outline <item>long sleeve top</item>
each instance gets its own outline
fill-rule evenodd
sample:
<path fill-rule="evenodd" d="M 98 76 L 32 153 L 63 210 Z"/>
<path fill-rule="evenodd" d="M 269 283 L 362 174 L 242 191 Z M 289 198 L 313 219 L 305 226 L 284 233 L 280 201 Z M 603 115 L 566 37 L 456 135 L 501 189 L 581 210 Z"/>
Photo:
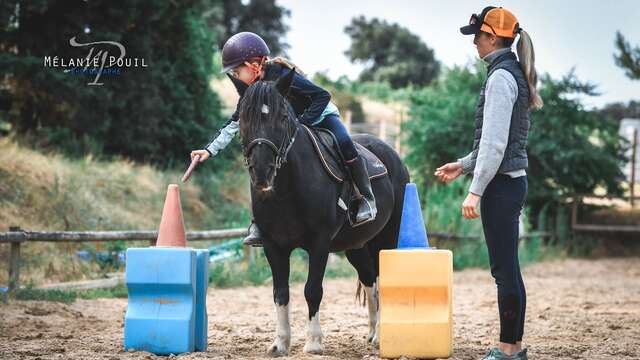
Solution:
<path fill-rule="evenodd" d="M 476 161 L 473 160 L 473 152 L 462 158 L 458 159 L 462 165 L 462 173 L 467 174 L 473 171 L 473 179 L 469 191 L 481 197 L 489 183 L 495 176 L 503 159 L 508 142 L 512 111 L 518 95 L 518 88 L 514 77 L 507 70 L 497 69 L 487 80 L 485 91 L 485 102 L 483 112 L 482 134 L 477 152 Z M 494 59 L 510 49 L 499 49 L 487 55 L 483 60 L 490 63 Z M 512 177 L 517 177 L 527 175 L 524 169 L 504 173 Z"/>

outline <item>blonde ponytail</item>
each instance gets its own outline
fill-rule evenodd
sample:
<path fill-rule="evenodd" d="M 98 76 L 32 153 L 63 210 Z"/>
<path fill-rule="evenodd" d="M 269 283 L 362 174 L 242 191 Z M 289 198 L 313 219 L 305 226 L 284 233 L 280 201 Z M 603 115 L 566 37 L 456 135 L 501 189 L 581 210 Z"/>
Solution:
<path fill-rule="evenodd" d="M 294 64 L 289 60 L 283 57 L 277 56 L 279 57 L 275 57 L 268 60 L 267 63 L 276 63 L 286 67 L 290 69 L 295 69 L 296 73 L 297 73 L 307 78 L 307 74 L 302 71 L 299 67 Z"/>
<path fill-rule="evenodd" d="M 520 36 L 517 45 L 517 52 L 520 64 L 521 64 L 522 70 L 528 82 L 529 92 L 529 109 L 538 109 L 543 106 L 543 102 L 537 90 L 537 80 L 538 82 L 537 73 L 535 67 L 535 53 L 531 39 L 528 33 L 520 28 L 519 32 Z"/>

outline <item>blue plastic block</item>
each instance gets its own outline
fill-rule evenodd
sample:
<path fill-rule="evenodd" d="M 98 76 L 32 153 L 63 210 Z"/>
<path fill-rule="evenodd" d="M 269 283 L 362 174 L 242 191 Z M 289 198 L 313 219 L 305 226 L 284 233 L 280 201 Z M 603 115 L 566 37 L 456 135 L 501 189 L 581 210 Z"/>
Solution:
<path fill-rule="evenodd" d="M 408 183 L 406 186 L 404 195 L 402 216 L 401 220 L 398 243 L 398 249 L 415 248 L 428 248 L 429 246 L 428 240 L 417 191 L 416 185 L 413 183 Z"/>
<path fill-rule="evenodd" d="M 133 349 L 146 351 L 161 355 L 184 353 L 194 351 L 195 314 L 196 302 L 196 252 L 189 248 L 152 248 L 131 248 L 127 250 L 126 277 L 129 298 L 127 311 L 125 316 L 124 343 L 125 350 Z"/>
<path fill-rule="evenodd" d="M 195 331 L 195 351 L 206 351 L 208 335 L 208 320 L 206 308 L 206 300 L 209 272 L 209 258 L 210 254 L 208 249 L 196 250 L 196 266 L 197 270 L 196 277 L 196 308 Z"/>

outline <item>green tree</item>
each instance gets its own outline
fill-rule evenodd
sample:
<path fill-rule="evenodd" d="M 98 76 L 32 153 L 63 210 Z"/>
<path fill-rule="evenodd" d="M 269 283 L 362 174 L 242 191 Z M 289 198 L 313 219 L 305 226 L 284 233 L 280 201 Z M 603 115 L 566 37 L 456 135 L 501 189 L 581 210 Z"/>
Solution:
<path fill-rule="evenodd" d="M 630 43 L 626 41 L 623 35 L 618 31 L 616 35 L 615 45 L 618 53 L 614 54 L 614 58 L 617 65 L 625 70 L 625 74 L 631 79 L 640 80 L 640 47 L 636 46 L 632 47 Z"/>
<path fill-rule="evenodd" d="M 35 139 L 35 145 L 57 145 L 69 153 L 81 155 L 90 152 L 125 156 L 135 160 L 170 165 L 177 161 L 184 162 L 189 150 L 205 144 L 215 128 L 223 122 L 218 99 L 209 86 L 209 77 L 217 71 L 213 59 L 217 35 L 211 31 L 208 23 L 222 20 L 211 19 L 222 12 L 208 10 L 223 7 L 219 0 L 156 1 L 136 0 L 115 2 L 106 0 L 76 1 L 37 0 L 28 2 L 10 0 L 3 2 L 0 8 L 0 77 L 5 116 L 15 131 Z M 60 68 L 43 66 L 43 57 L 78 58 L 87 56 L 88 49 L 69 46 L 72 36 L 80 43 L 99 41 L 117 41 L 125 47 L 127 57 L 144 59 L 149 67 L 123 68 L 119 76 L 102 76 L 103 86 L 86 86 L 94 77 L 76 76 Z M 209 13 L 209 18 L 203 17 L 202 13 Z"/>
<path fill-rule="evenodd" d="M 286 17 L 290 16 L 290 11 L 282 6 L 277 5 L 275 0 L 251 0 L 245 3 L 241 0 L 222 0 L 224 17 L 223 20 L 224 27 L 222 36 L 217 40 L 220 50 L 227 39 L 234 34 L 243 31 L 250 31 L 258 34 L 266 41 L 273 55 L 285 55 L 289 45 L 283 40 L 289 28 L 284 21 Z"/>
<path fill-rule="evenodd" d="M 433 50 L 426 45 L 418 36 L 412 33 L 406 28 L 375 18 L 368 20 L 363 16 L 352 18 L 351 24 L 345 27 L 345 31 L 351 38 L 351 46 L 345 53 L 352 62 L 359 62 L 367 66 L 360 76 L 360 81 L 382 81 L 387 82 L 394 88 L 400 88 L 410 85 L 423 86 L 428 84 L 437 77 L 441 64 L 435 59 Z"/>
<path fill-rule="evenodd" d="M 313 79 L 314 82 L 328 90 L 332 96 L 332 101 L 337 105 L 341 112 L 350 111 L 351 115 L 351 121 L 354 123 L 361 123 L 365 121 L 365 116 L 361 101 L 358 98 L 350 89 L 351 85 L 349 79 L 344 76 L 340 77 L 336 81 L 332 81 L 325 73 L 316 73 Z"/>
<path fill-rule="evenodd" d="M 594 85 L 579 81 L 573 72 L 556 81 L 547 75 L 542 77 L 541 95 L 546 104 L 543 108 L 531 114 L 531 127 L 528 144 L 529 166 L 529 191 L 528 202 L 534 219 L 545 204 L 556 204 L 561 197 L 577 193 L 589 193 L 600 186 L 615 194 L 620 193 L 619 181 L 622 177 L 620 166 L 624 160 L 623 147 L 619 140 L 617 124 L 595 111 L 585 109 L 581 102 L 581 96 L 596 96 Z M 408 148 L 406 160 L 414 172 L 414 178 L 424 190 L 436 179 L 432 175 L 436 167 L 468 154 L 471 150 L 475 108 L 479 91 L 485 76 L 485 70 L 479 67 L 474 69 L 456 67 L 446 72 L 441 79 L 432 85 L 416 92 L 411 96 L 410 119 L 404 126 Z"/>

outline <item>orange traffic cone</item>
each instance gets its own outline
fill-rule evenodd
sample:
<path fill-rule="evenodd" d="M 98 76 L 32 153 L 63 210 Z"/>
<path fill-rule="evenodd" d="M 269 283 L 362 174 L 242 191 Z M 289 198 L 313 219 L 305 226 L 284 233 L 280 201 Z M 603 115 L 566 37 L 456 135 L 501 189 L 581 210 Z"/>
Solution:
<path fill-rule="evenodd" d="M 156 246 L 161 247 L 186 247 L 186 237 L 182 212 L 178 185 L 174 184 L 170 184 L 168 187 L 161 220 Z"/>

